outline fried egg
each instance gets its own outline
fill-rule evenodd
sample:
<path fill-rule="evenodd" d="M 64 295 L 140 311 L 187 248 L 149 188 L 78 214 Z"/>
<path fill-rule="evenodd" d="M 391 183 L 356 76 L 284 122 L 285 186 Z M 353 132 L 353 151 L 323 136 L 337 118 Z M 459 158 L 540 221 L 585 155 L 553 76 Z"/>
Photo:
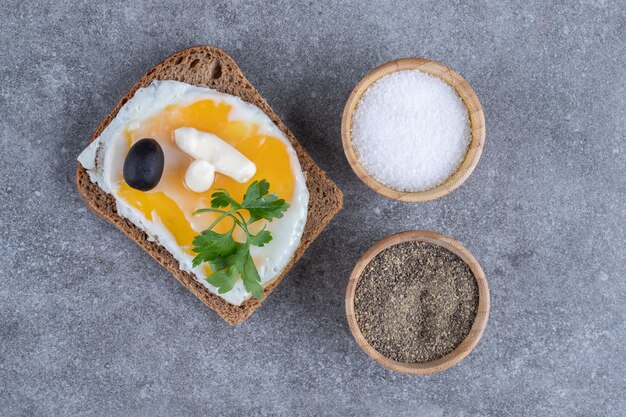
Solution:
<path fill-rule="evenodd" d="M 234 305 L 240 305 L 250 296 L 240 278 L 230 292 L 221 294 L 205 280 L 211 272 L 207 265 L 192 267 L 192 242 L 194 237 L 211 225 L 216 218 L 214 213 L 192 214 L 198 209 L 210 207 L 211 195 L 217 188 L 225 189 L 237 200 L 241 201 L 246 189 L 253 181 L 264 179 L 270 183 L 270 190 L 289 203 L 290 207 L 282 218 L 270 222 L 260 221 L 255 225 L 258 230 L 265 226 L 272 234 L 274 240 L 262 247 L 252 247 L 250 251 L 264 287 L 278 277 L 290 261 L 299 245 L 307 218 L 308 194 L 303 173 L 295 151 L 280 129 L 259 108 L 236 97 L 207 88 L 174 81 L 155 81 L 147 87 L 139 89 L 100 135 L 81 154 L 77 160 L 87 169 L 90 180 L 115 197 L 117 212 L 147 234 L 149 239 L 163 246 L 179 263 L 181 269 L 192 273 L 195 279 L 210 291 Z M 256 173 L 248 182 L 240 183 L 225 175 L 216 172 L 212 187 L 204 192 L 194 192 L 185 185 L 185 174 L 193 159 L 176 145 L 173 132 L 182 126 L 213 134 L 232 146 L 256 165 Z M 124 180 L 123 166 L 126 155 L 133 144 L 144 138 L 152 138 L 158 142 L 164 152 L 164 167 L 161 179 L 154 189 L 141 191 L 130 187 Z M 214 230 L 221 233 L 228 231 L 231 225 L 227 220 L 218 223 Z M 235 240 L 241 240 L 243 236 L 234 234 Z"/>

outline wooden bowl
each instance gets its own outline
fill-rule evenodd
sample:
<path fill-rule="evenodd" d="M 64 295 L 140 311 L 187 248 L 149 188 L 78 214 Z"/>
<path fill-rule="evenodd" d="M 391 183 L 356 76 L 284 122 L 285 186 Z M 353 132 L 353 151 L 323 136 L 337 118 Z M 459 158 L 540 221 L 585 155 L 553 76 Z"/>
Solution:
<path fill-rule="evenodd" d="M 417 230 L 418 231 L 406 231 L 392 235 L 378 242 L 367 251 L 356 264 L 349 279 L 345 297 L 345 306 L 348 323 L 353 336 L 361 349 L 372 358 L 386 367 L 394 371 L 407 374 L 420 375 L 435 373 L 442 371 L 456 364 L 466 357 L 477 344 L 483 333 L 487 324 L 490 306 L 490 299 L 488 287 L 484 272 L 472 254 L 462 245 L 457 241 L 449 237 L 434 232 Z M 479 302 L 476 317 L 468 335 L 452 352 L 436 360 L 422 363 L 405 363 L 396 361 L 383 356 L 370 345 L 361 332 L 356 319 L 354 305 L 355 291 L 362 272 L 368 263 L 378 254 L 386 248 L 408 241 L 427 242 L 438 245 L 452 252 L 461 258 L 470 268 L 477 282 L 479 293 Z"/>
<path fill-rule="evenodd" d="M 343 147 L 348 161 L 356 175 L 369 187 L 380 194 L 396 200 L 408 202 L 422 202 L 437 199 L 449 193 L 461 185 L 470 175 L 478 163 L 483 150 L 485 139 L 485 122 L 483 110 L 476 94 L 466 80 L 459 74 L 445 65 L 431 60 L 415 58 L 406 58 L 388 62 L 367 74 L 356 86 L 346 102 L 343 113 L 341 130 Z M 389 187 L 377 181 L 363 168 L 356 155 L 351 139 L 352 117 L 359 101 L 366 90 L 379 79 L 394 72 L 403 70 L 418 70 L 435 76 L 446 82 L 454 88 L 464 103 L 468 110 L 471 128 L 471 139 L 466 156 L 454 174 L 441 184 L 427 190 L 416 192 L 404 192 Z"/>

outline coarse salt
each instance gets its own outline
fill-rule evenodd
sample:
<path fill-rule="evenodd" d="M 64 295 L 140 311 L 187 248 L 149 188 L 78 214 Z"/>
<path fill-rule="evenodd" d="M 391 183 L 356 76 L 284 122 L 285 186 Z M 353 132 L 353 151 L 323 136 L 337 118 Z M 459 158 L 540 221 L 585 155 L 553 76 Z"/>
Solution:
<path fill-rule="evenodd" d="M 436 77 L 417 70 L 403 70 L 384 76 L 368 88 L 359 101 L 353 115 L 351 136 L 356 155 L 364 169 L 376 180 L 396 190 L 407 192 L 423 191 L 441 184 L 455 172 L 465 157 L 471 138 L 468 111 L 460 97 L 450 85 Z"/>

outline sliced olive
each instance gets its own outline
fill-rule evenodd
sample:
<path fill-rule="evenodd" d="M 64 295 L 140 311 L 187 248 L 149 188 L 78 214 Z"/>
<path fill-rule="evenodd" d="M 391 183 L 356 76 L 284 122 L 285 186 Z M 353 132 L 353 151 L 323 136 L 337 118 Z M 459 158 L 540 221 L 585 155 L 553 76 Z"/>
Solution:
<path fill-rule="evenodd" d="M 140 191 L 147 191 L 153 189 L 160 181 L 164 168 L 164 154 L 162 148 L 156 140 L 149 138 L 145 138 L 136 142 L 130 149 L 125 159 L 123 169 L 123 175 L 124 179 L 129 186 Z"/>

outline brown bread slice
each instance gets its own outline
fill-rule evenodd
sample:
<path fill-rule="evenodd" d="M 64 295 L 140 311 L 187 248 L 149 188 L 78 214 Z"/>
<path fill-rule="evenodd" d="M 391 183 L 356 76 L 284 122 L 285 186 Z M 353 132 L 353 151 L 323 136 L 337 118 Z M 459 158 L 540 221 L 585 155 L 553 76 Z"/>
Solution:
<path fill-rule="evenodd" d="M 269 295 L 304 252 L 342 207 L 342 192 L 320 167 L 316 164 L 259 93 L 249 82 L 232 58 L 220 49 L 207 46 L 197 46 L 178 52 L 157 65 L 144 75 L 126 94 L 97 128 L 90 141 L 94 140 L 113 119 L 124 104 L 133 97 L 137 89 L 148 86 L 153 80 L 177 80 L 191 84 L 207 86 L 222 92 L 241 97 L 244 100 L 257 106 L 277 125 L 291 142 L 297 154 L 306 178 L 306 184 L 310 194 L 308 210 L 308 217 L 300 245 L 297 249 L 293 258 L 280 276 L 264 288 L 263 300 Z M 146 234 L 130 222 L 117 214 L 114 198 L 89 180 L 86 170 L 79 164 L 77 170 L 77 188 L 89 207 L 99 215 L 119 228 L 174 275 L 176 279 L 230 324 L 238 324 L 247 319 L 262 303 L 251 297 L 240 306 L 235 306 L 210 292 L 193 278 L 191 274 L 180 270 L 178 262 L 170 253 L 156 243 L 148 241 Z"/>

